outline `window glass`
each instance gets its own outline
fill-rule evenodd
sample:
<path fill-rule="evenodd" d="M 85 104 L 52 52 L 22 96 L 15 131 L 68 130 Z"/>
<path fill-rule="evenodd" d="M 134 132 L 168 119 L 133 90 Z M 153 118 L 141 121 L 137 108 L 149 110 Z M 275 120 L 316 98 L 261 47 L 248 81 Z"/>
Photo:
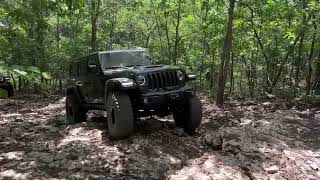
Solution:
<path fill-rule="evenodd" d="M 151 59 L 147 52 L 143 51 L 118 51 L 120 52 L 115 52 L 105 53 L 100 55 L 104 68 L 123 67 L 137 66 L 146 65 L 151 65 Z"/>

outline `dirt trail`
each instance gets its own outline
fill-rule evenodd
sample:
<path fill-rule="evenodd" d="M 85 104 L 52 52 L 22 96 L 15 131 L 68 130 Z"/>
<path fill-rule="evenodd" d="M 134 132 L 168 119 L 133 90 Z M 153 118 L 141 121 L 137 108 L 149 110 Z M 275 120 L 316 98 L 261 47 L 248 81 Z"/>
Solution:
<path fill-rule="evenodd" d="M 105 118 L 97 116 L 98 112 L 90 112 L 87 122 L 69 126 L 65 120 L 64 103 L 65 98 L 57 96 L 43 97 L 35 95 L 29 96 L 18 95 L 13 99 L 0 100 L 0 179 L 44 179 L 48 178 L 67 179 L 179 179 L 183 180 L 204 179 L 320 179 L 319 169 L 320 165 L 319 137 L 320 131 L 320 109 L 295 106 L 288 108 L 285 103 L 273 102 L 257 103 L 252 101 L 244 103 L 238 102 L 230 102 L 227 107 L 223 110 L 209 104 L 207 100 L 203 99 L 205 115 L 203 122 L 197 134 L 190 136 L 185 134 L 182 130 L 175 127 L 171 119 L 147 119 L 138 123 L 136 133 L 128 139 L 119 141 L 113 141 L 109 139 L 105 126 Z"/>

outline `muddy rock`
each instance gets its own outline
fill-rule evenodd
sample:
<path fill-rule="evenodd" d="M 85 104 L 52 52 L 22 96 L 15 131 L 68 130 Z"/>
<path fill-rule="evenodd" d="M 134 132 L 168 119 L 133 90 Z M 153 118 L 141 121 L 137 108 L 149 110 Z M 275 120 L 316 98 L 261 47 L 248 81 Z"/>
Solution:
<path fill-rule="evenodd" d="M 167 180 L 198 180 L 196 179 L 191 175 L 171 175 L 167 177 Z"/>
<path fill-rule="evenodd" d="M 251 137 L 248 135 L 246 130 L 245 129 L 231 128 L 226 128 L 223 132 L 222 139 L 223 141 L 222 146 L 222 150 L 228 152 L 230 152 L 234 154 L 238 154 L 240 152 L 250 153 L 257 152 L 258 150 L 257 146 L 253 143 L 251 141 Z"/>
<path fill-rule="evenodd" d="M 272 174 L 271 176 L 270 174 L 269 180 L 284 180 L 286 179 L 281 176 L 277 174 Z"/>
<path fill-rule="evenodd" d="M 32 109 L 27 108 L 23 109 L 22 109 L 18 112 L 24 114 L 28 113 L 32 113 L 34 111 Z"/>
<path fill-rule="evenodd" d="M 212 147 L 213 150 L 221 150 L 222 148 L 222 144 L 223 142 L 220 132 L 212 133 L 214 132 L 209 132 L 205 134 L 204 139 L 205 144 L 206 144 L 211 147 Z"/>
<path fill-rule="evenodd" d="M 266 102 L 262 103 L 262 106 L 265 108 L 271 108 L 272 107 L 272 103 L 270 102 Z"/>
<path fill-rule="evenodd" d="M 182 167 L 182 165 L 181 160 L 173 156 L 169 156 L 171 155 L 167 156 L 167 158 L 169 161 L 170 166 L 174 169 L 181 169 Z"/>
<path fill-rule="evenodd" d="M 272 174 L 277 173 L 279 169 L 276 165 L 272 165 L 272 166 L 265 167 L 264 169 L 267 173 Z"/>
<path fill-rule="evenodd" d="M 270 122 L 266 120 L 262 119 L 261 120 L 255 121 L 254 126 L 257 127 L 268 127 L 270 124 Z"/>
<path fill-rule="evenodd" d="M 61 97 L 28 95 L 7 100 L 0 100 L 0 179 L 48 179 L 52 178 L 63 179 L 148 179 L 230 179 L 234 180 L 241 179 L 320 179 L 319 164 L 320 151 L 319 150 L 320 108 L 307 108 L 307 104 L 301 104 L 289 109 L 276 99 L 270 100 L 270 104 L 264 104 L 257 101 L 248 102 L 233 100 L 230 107 L 226 101 L 225 109 L 221 109 L 211 104 L 205 97 L 201 97 L 202 102 L 208 110 L 197 133 L 191 136 L 176 128 L 172 116 L 165 119 L 142 119 L 137 125 L 137 131 L 129 138 L 117 141 L 109 139 L 104 121 L 96 121 L 88 112 L 88 122 L 76 124 L 68 124 L 65 118 L 64 104 L 65 98 Z"/>
<path fill-rule="evenodd" d="M 320 120 L 320 111 L 316 111 L 315 114 L 315 119 Z"/>
<path fill-rule="evenodd" d="M 253 125 L 253 121 L 250 119 L 245 118 L 241 118 L 240 121 L 240 122 L 239 126 L 246 127 L 252 126 Z"/>
<path fill-rule="evenodd" d="M 311 169 L 316 171 L 320 170 L 319 169 L 318 165 L 314 162 L 312 161 L 308 161 L 308 163 Z"/>
<path fill-rule="evenodd" d="M 9 170 L 7 170 L 0 172 L 0 177 L 2 177 L 4 179 L 13 179 L 26 180 L 31 178 L 31 176 L 26 173 L 18 173 L 15 171 L 11 169 Z"/>
<path fill-rule="evenodd" d="M 259 172 L 250 172 L 251 179 L 262 180 L 269 180 L 269 178 L 267 174 Z"/>
<path fill-rule="evenodd" d="M 173 132 L 175 135 L 180 136 L 180 137 L 184 135 L 184 131 L 183 128 L 175 128 Z"/>
<path fill-rule="evenodd" d="M 17 122 L 22 122 L 23 120 L 23 118 L 21 117 L 16 117 L 14 121 Z"/>

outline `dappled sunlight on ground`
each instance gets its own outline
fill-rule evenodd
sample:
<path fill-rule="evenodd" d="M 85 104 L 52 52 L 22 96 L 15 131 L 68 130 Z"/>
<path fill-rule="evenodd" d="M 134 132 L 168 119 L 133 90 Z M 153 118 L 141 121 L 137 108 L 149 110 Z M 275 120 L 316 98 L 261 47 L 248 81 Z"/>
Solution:
<path fill-rule="evenodd" d="M 10 169 L 8 170 L 7 170 L 0 172 L 0 177 L 4 177 L 12 179 L 28 179 L 29 176 L 30 178 L 30 174 L 28 173 L 19 173 L 14 170 Z"/>
<path fill-rule="evenodd" d="M 95 143 L 103 141 L 102 138 L 102 131 L 97 129 L 88 130 L 82 127 L 80 127 L 73 129 L 69 130 L 68 134 L 62 138 L 59 144 L 58 143 L 58 147 L 60 147 L 72 141 L 79 141 L 83 143 L 90 144 L 95 144 Z"/>

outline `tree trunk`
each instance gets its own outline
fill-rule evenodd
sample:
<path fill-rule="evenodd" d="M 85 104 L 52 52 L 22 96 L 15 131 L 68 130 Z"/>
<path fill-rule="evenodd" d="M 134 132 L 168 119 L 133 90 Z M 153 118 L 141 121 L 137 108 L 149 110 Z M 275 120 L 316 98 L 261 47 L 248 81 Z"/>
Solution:
<path fill-rule="evenodd" d="M 317 60 L 315 67 L 315 73 L 314 77 L 315 76 L 313 84 L 313 91 L 314 89 L 316 93 L 319 94 L 320 90 L 320 49 L 316 50 L 318 51 L 318 55 Z"/>
<path fill-rule="evenodd" d="M 270 93 L 273 90 L 270 88 L 272 84 L 271 80 L 272 68 L 270 67 L 271 65 L 271 61 L 267 54 L 266 50 L 265 49 L 261 38 L 258 31 L 255 26 L 254 21 L 254 11 L 249 5 L 244 3 L 245 6 L 250 10 L 251 14 L 250 20 L 251 28 L 253 29 L 254 37 L 256 38 L 258 45 L 265 60 L 265 81 L 266 79 L 265 83 L 266 91 Z M 261 23 L 262 25 L 262 22 Z"/>
<path fill-rule="evenodd" d="M 169 30 L 168 21 L 168 17 L 167 6 L 165 2 L 164 4 L 164 15 L 165 23 L 164 21 L 165 25 L 164 23 L 165 27 L 165 31 L 167 43 L 168 55 L 168 59 L 171 64 L 172 58 L 172 47 L 170 39 Z"/>
<path fill-rule="evenodd" d="M 303 32 L 300 38 L 299 46 L 298 55 L 296 63 L 296 67 L 295 80 L 295 85 L 297 88 L 298 83 L 299 85 L 300 69 L 301 63 L 303 58 L 302 55 L 303 48 L 304 38 L 304 34 Z"/>
<path fill-rule="evenodd" d="M 241 96 L 243 92 L 243 90 L 242 83 L 243 85 L 242 80 L 242 72 L 241 75 L 239 77 L 239 89 Z M 241 72 L 241 71 L 240 70 L 240 72 Z"/>
<path fill-rule="evenodd" d="M 150 1 L 152 9 L 153 9 L 153 17 L 155 21 L 156 24 L 157 34 L 160 38 L 159 37 L 160 47 L 161 54 L 165 54 L 164 51 L 165 48 L 163 46 L 164 42 L 163 44 L 163 33 L 162 33 L 163 31 L 161 25 L 160 27 L 161 18 L 160 14 L 159 16 L 156 10 L 159 8 L 155 7 L 154 2 L 155 1 Z"/>
<path fill-rule="evenodd" d="M 224 102 L 224 93 L 226 80 L 228 73 L 229 64 L 230 60 L 230 55 L 232 48 L 233 24 L 234 8 L 235 4 L 235 0 L 229 0 L 230 4 L 230 6 L 228 12 L 229 16 L 227 24 L 227 30 L 222 51 L 220 68 L 219 77 L 217 87 L 216 102 L 217 106 L 222 107 Z"/>
<path fill-rule="evenodd" d="M 299 83 L 300 79 L 299 80 L 300 74 L 300 69 L 301 63 L 303 59 L 303 50 L 304 38 L 305 34 L 304 31 L 302 31 L 299 44 L 298 56 L 296 62 L 295 66 L 296 65 L 295 82 L 295 87 L 296 85 L 296 88 Z M 304 29 L 306 24 L 306 15 L 304 14 L 302 18 L 302 25 Z M 306 1 L 304 0 L 302 1 L 303 5 L 303 9 L 307 8 L 306 7 Z"/>
<path fill-rule="evenodd" d="M 111 22 L 111 26 L 109 32 L 109 39 L 108 46 L 108 50 L 112 50 L 113 48 L 113 43 L 115 27 L 117 22 L 116 15 L 109 16 L 110 19 L 112 19 Z"/>
<path fill-rule="evenodd" d="M 312 69 L 312 62 L 314 57 L 314 53 L 315 43 L 317 32 L 317 26 L 315 22 L 314 23 L 314 29 L 312 39 L 311 45 L 310 52 L 308 59 L 307 65 L 308 65 L 306 81 L 306 94 L 309 95 L 311 90 L 311 85 Z"/>
<path fill-rule="evenodd" d="M 272 84 L 270 93 L 271 92 L 272 92 L 274 88 L 275 88 L 278 82 L 283 71 L 284 66 L 286 62 L 287 62 L 289 57 L 294 51 L 294 49 L 297 43 L 301 36 L 303 31 L 295 38 L 294 42 L 289 48 L 284 59 L 280 64 L 276 74 L 275 74 Z"/>
<path fill-rule="evenodd" d="M 215 62 L 214 64 L 215 58 L 215 49 L 213 49 L 212 54 L 212 64 L 210 68 L 210 74 L 209 72 L 210 76 L 210 79 L 209 77 L 210 81 L 210 89 L 214 90 L 215 92 L 216 87 L 214 87 L 214 83 L 216 78 L 215 73 Z"/>
<path fill-rule="evenodd" d="M 202 44 L 202 50 L 201 61 L 201 65 L 200 69 L 203 69 L 204 67 L 204 63 L 205 57 L 207 53 L 207 49 L 208 49 L 206 45 L 207 45 L 206 41 L 207 37 L 207 30 L 208 26 L 206 25 L 201 28 L 202 30 L 203 35 L 202 38 L 201 42 Z M 202 9 L 205 9 L 204 17 L 202 19 L 202 24 L 206 24 L 209 8 L 208 7 L 208 3 L 205 3 L 201 6 L 203 6 Z M 202 73 L 204 72 L 200 71 L 200 78 L 199 76 L 200 82 L 200 87 L 203 87 Z"/>
<path fill-rule="evenodd" d="M 57 18 L 56 33 L 57 33 L 56 36 L 57 48 L 58 52 L 60 48 L 60 33 L 59 29 L 60 23 L 59 14 L 57 14 Z"/>
<path fill-rule="evenodd" d="M 16 89 L 17 89 L 17 84 L 15 79 L 12 73 L 10 73 L 11 79 L 12 77 L 13 84 L 13 88 Z"/>
<path fill-rule="evenodd" d="M 232 94 L 233 93 L 234 85 L 234 53 L 232 53 L 231 60 L 230 75 L 230 81 L 229 94 Z"/>
<path fill-rule="evenodd" d="M 92 7 L 91 14 L 91 50 L 93 51 L 97 51 L 97 22 L 99 14 L 100 4 L 100 0 L 91 0 L 91 9 Z"/>
<path fill-rule="evenodd" d="M 177 63 L 178 53 L 180 42 L 180 38 L 179 31 L 181 16 L 181 6 L 182 2 L 181 1 L 183 0 L 179 0 L 178 4 L 177 19 L 176 25 L 175 28 L 175 42 L 174 47 L 173 62 L 175 66 Z"/>
<path fill-rule="evenodd" d="M 59 77 L 59 92 L 62 92 L 62 88 L 63 90 L 62 85 L 62 81 Z"/>
<path fill-rule="evenodd" d="M 21 76 L 18 76 L 18 90 L 21 91 L 22 87 L 22 80 Z"/>

